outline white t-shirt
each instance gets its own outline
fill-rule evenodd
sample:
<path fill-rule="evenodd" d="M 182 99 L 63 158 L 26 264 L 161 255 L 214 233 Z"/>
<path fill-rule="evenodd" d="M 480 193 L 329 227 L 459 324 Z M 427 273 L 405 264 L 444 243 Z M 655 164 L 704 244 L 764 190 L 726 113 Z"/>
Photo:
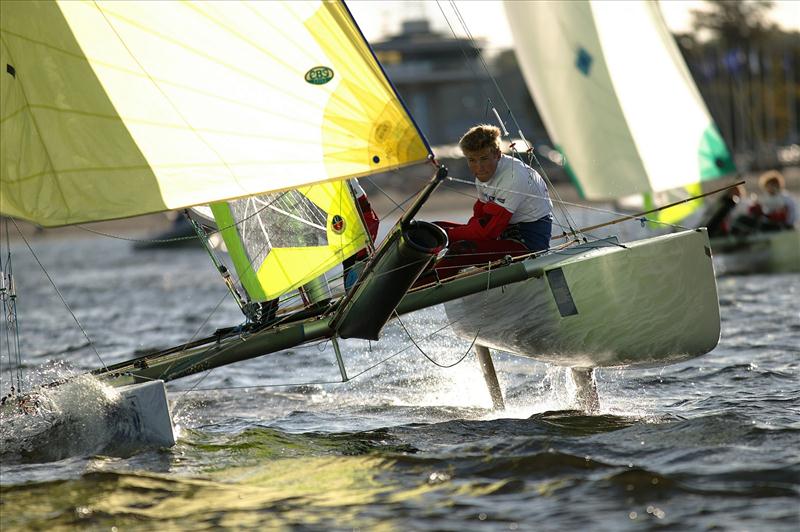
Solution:
<path fill-rule="evenodd" d="M 797 220 L 797 208 L 793 199 L 784 191 L 783 191 L 773 196 L 767 193 L 759 197 L 759 201 L 765 214 L 769 214 L 775 211 L 781 210 L 785 207 L 787 210 L 787 221 L 788 225 L 794 225 Z"/>
<path fill-rule="evenodd" d="M 475 181 L 479 199 L 485 203 L 494 202 L 513 213 L 509 225 L 524 222 L 532 222 L 552 213 L 552 203 L 545 182 L 537 172 L 518 159 L 505 155 L 501 155 L 497 168 L 493 176 L 485 183 L 477 179 Z"/>

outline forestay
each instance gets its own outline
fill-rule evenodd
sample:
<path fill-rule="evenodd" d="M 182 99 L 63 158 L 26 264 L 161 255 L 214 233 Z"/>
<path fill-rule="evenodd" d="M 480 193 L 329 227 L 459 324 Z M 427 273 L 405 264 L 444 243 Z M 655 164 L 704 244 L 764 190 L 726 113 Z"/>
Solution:
<path fill-rule="evenodd" d="M 619 2 L 602 1 L 541 2 L 505 2 L 506 13 L 513 33 L 515 48 L 523 73 L 552 140 L 565 157 L 567 169 L 582 195 L 589 199 L 614 199 L 629 195 L 663 191 L 720 177 L 734 170 L 730 155 L 708 112 L 674 41 L 664 23 L 656 2 Z"/>
<path fill-rule="evenodd" d="M 345 6 L 337 2 L 2 2 L 0 57 L 4 71 L 0 72 L 2 166 L 0 188 L 0 213 L 51 226 L 125 217 L 277 191 L 373 173 L 425 160 L 430 150 L 397 97 Z"/>

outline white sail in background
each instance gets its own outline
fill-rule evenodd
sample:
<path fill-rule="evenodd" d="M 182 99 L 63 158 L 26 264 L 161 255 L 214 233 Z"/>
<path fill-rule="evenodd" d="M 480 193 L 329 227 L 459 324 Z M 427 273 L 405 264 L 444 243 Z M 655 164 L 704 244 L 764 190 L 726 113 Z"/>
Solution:
<path fill-rule="evenodd" d="M 276 191 L 373 173 L 425 160 L 430 150 L 403 107 L 345 6 L 339 2 L 185 2 L 64 1 L 60 2 L 0 2 L 0 72 L 2 168 L 0 172 L 0 213 L 51 226 L 126 217 Z"/>
<path fill-rule="evenodd" d="M 565 157 L 567 170 L 586 199 L 614 199 L 628 195 L 664 191 L 720 177 L 735 171 L 730 155 L 662 18 L 657 3 L 649 1 L 574 1 L 554 2 L 506 1 L 504 5 L 514 38 L 515 50 L 526 81 L 551 138 Z"/>

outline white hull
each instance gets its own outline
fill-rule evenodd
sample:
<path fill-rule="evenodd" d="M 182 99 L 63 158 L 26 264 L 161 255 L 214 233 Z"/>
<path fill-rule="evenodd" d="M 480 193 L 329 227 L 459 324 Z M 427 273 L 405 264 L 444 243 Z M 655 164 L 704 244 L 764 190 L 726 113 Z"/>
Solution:
<path fill-rule="evenodd" d="M 88 376 L 83 376 L 51 387 L 44 387 L 23 395 L 8 397 L 0 409 L 2 428 L 0 442 L 0 458 L 38 462 L 60 460 L 71 456 L 98 454 L 114 456 L 129 456 L 143 449 L 170 447 L 176 443 L 164 383 L 159 379 L 111 388 Z"/>
<path fill-rule="evenodd" d="M 719 275 L 734 274 L 765 273 L 800 273 L 800 231 L 796 228 L 792 230 L 756 233 L 742 237 L 734 237 L 716 238 L 711 241 L 714 258 L 715 269 Z"/>
<path fill-rule="evenodd" d="M 123 441 L 133 442 L 137 445 L 143 447 L 172 447 L 175 443 L 175 437 L 164 382 L 160 380 L 155 380 L 146 382 L 118 387 L 117 390 L 121 396 L 120 409 L 128 414 L 128 423 L 118 424 L 116 437 Z"/>
<path fill-rule="evenodd" d="M 720 333 L 719 307 L 709 244 L 705 230 L 695 230 L 656 237 L 618 245 L 610 241 L 595 242 L 526 261 L 528 271 L 543 270 L 544 275 L 446 303 L 445 309 L 457 332 L 465 338 L 476 338 L 479 344 L 561 366 L 578 367 L 650 367 L 680 362 L 707 353 L 717 345 Z"/>

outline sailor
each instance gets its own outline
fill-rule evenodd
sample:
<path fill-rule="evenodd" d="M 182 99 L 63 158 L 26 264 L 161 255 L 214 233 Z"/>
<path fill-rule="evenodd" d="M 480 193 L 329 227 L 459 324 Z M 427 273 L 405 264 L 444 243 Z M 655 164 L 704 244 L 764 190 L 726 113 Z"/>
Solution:
<path fill-rule="evenodd" d="M 552 230 L 552 205 L 545 182 L 537 172 L 518 159 L 502 154 L 500 150 L 500 129 L 494 126 L 482 124 L 470 128 L 459 141 L 459 145 L 467 161 L 470 172 L 474 175 L 478 198 L 473 207 L 473 215 L 465 225 L 448 222 L 435 222 L 447 232 L 450 243 L 448 256 L 435 265 L 440 278 L 454 275 L 460 267 L 496 260 L 506 255 L 519 255 L 548 249 Z"/>
<path fill-rule="evenodd" d="M 352 178 L 349 182 L 351 189 L 356 200 L 371 240 L 374 244 L 376 240 L 379 227 L 379 218 L 372 208 L 366 193 L 356 178 Z M 367 257 L 367 250 L 366 248 L 359 251 L 356 255 L 349 257 L 342 262 L 345 289 L 347 290 L 356 283 L 361 271 L 363 267 L 363 262 Z"/>
<path fill-rule="evenodd" d="M 376 241 L 379 225 L 379 218 L 372 208 L 366 193 L 356 178 L 354 178 L 349 181 L 353 194 L 357 201 L 360 210 L 366 223 L 366 227 L 372 242 Z M 362 250 L 365 256 L 366 254 L 366 250 Z"/>
<path fill-rule="evenodd" d="M 757 212 L 762 216 L 762 230 L 779 230 L 792 228 L 797 220 L 797 207 L 795 201 L 785 190 L 785 182 L 781 173 L 774 170 L 763 173 L 759 178 L 759 184 L 766 194 L 759 197 Z"/>
<path fill-rule="evenodd" d="M 451 240 L 484 240 L 513 239 L 520 240 L 530 251 L 540 251 L 548 248 L 551 235 L 552 219 L 552 205 L 545 182 L 537 172 L 518 159 L 502 154 L 500 150 L 500 129 L 490 125 L 479 125 L 470 129 L 459 141 L 459 145 L 467 161 L 470 171 L 474 175 L 478 198 L 473 207 L 473 215 L 467 224 L 452 227 L 447 230 Z"/>
<path fill-rule="evenodd" d="M 376 239 L 379 227 L 379 218 L 372 208 L 365 192 L 355 177 L 348 182 L 355 198 L 372 242 Z M 347 258 L 342 262 L 345 289 L 348 289 L 356 283 L 363 268 L 364 261 L 367 257 L 368 252 L 366 248 Z M 279 306 L 279 299 L 273 299 L 260 303 L 260 322 L 265 324 L 271 322 L 275 319 Z M 302 288 L 313 290 L 312 285 L 307 284 Z"/>
<path fill-rule="evenodd" d="M 735 218 L 731 228 L 731 234 L 738 236 L 743 236 L 760 231 L 774 231 L 792 228 L 797 220 L 797 208 L 795 202 L 784 189 L 784 178 L 779 172 L 772 170 L 762 174 L 759 178 L 759 186 L 767 193 L 752 201 L 747 212 Z"/>
<path fill-rule="evenodd" d="M 728 189 L 716 202 L 712 204 L 708 212 L 706 220 L 703 224 L 707 229 L 709 237 L 713 238 L 727 235 L 731 233 L 734 221 L 747 213 L 750 205 L 745 188 L 743 184 L 739 184 Z"/>

